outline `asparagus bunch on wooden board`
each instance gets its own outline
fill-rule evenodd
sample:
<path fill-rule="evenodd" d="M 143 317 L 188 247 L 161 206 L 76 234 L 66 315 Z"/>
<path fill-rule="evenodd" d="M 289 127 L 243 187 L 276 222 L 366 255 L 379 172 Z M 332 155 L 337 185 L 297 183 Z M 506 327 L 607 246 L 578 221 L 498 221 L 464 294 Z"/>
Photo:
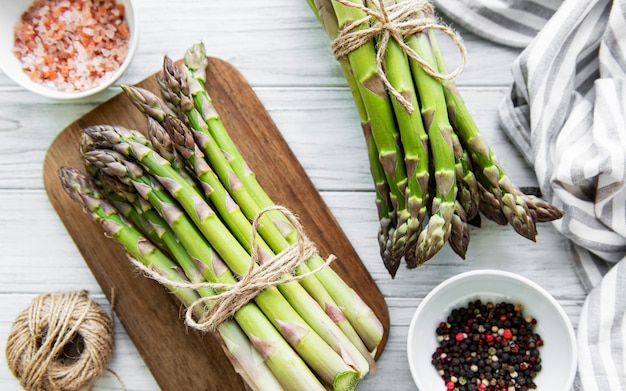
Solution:
<path fill-rule="evenodd" d="M 358 110 L 367 146 L 370 167 L 376 190 L 376 201 L 380 223 L 378 238 L 382 260 L 390 275 L 394 278 L 403 259 L 409 269 L 419 266 L 433 257 L 448 243 L 461 258 L 465 259 L 470 239 L 470 225 L 480 227 L 480 213 L 499 224 L 509 224 L 522 236 L 534 241 L 536 237 L 536 223 L 551 221 L 563 217 L 561 211 L 533 195 L 526 195 L 512 183 L 474 122 L 454 82 L 454 78 L 463 67 L 449 74 L 434 32 L 441 29 L 453 39 L 463 55 L 465 51 L 459 36 L 435 20 L 433 6 L 425 0 L 306 0 L 332 41 L 333 51 L 341 66 Z"/>
<path fill-rule="evenodd" d="M 155 246 L 151 240 L 147 239 L 143 230 L 130 223 L 119 210 L 137 211 L 132 202 L 119 197 L 116 206 L 104 196 L 96 183 L 98 179 L 88 177 L 75 168 L 62 168 L 58 173 L 63 187 L 72 199 L 83 205 L 85 212 L 97 223 L 101 225 L 105 233 L 120 243 L 131 257 L 171 282 L 167 287 L 183 304 L 189 307 L 202 295 L 209 297 L 215 294 L 211 288 L 200 288 L 196 290 L 184 287 L 188 281 L 200 281 L 200 271 L 186 251 L 182 250 L 165 223 L 157 226 L 162 228 L 160 236 L 171 245 L 167 248 L 175 255 L 175 261 Z M 219 325 L 214 334 L 236 370 L 254 390 L 284 390 L 279 382 L 262 357 L 263 352 L 257 349 L 234 320 L 228 320 Z M 300 361 L 296 355 L 289 358 L 289 354 L 274 354 L 276 359 L 284 360 L 285 370 L 290 371 L 290 366 L 296 366 Z M 297 380 L 302 380 L 301 370 L 306 367 L 301 363 L 301 368 L 286 376 L 292 376 Z M 200 306 L 194 308 L 195 316 L 201 317 L 207 309 Z M 303 381 L 317 381 L 312 375 Z M 293 351 L 287 345 L 286 352 Z M 259 322 L 265 319 L 259 316 Z M 171 244 L 168 239 L 174 239 Z M 126 207 L 119 207 L 120 203 Z M 272 331 L 271 324 L 268 329 Z"/>
<path fill-rule="evenodd" d="M 80 151 L 86 175 L 74 168 L 61 168 L 59 177 L 66 191 L 109 236 L 121 244 L 138 267 L 173 293 L 187 308 L 187 324 L 213 333 L 237 371 L 253 390 L 353 390 L 362 378 L 376 371 L 374 356 L 384 334 L 382 323 L 360 297 L 329 265 L 333 258 L 323 259 L 303 236 L 302 229 L 289 211 L 276 206 L 260 185 L 230 136 L 204 87 L 207 63 L 203 44 L 197 44 L 188 50 L 180 67 L 165 56 L 158 93 L 131 86 L 122 86 L 131 103 L 146 116 L 145 132 L 109 124 L 86 127 L 80 137 Z"/>

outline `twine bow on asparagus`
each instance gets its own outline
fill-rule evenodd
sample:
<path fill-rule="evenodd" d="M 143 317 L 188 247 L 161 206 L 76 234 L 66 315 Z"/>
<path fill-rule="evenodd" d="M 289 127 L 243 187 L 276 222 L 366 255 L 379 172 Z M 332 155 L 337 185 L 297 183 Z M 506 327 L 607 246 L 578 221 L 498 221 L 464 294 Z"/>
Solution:
<path fill-rule="evenodd" d="M 264 209 L 257 215 L 252 224 L 251 236 L 252 246 L 251 265 L 246 274 L 235 284 L 203 283 L 181 283 L 172 281 L 147 267 L 137 260 L 131 259 L 135 265 L 149 277 L 161 283 L 172 287 L 193 289 L 210 288 L 223 291 L 211 297 L 201 297 L 188 307 L 185 315 L 187 325 L 203 332 L 214 332 L 220 324 L 231 317 L 243 306 L 252 300 L 264 289 L 285 283 L 300 280 L 316 273 L 336 259 L 335 255 L 330 255 L 320 266 L 305 273 L 295 275 L 293 273 L 296 268 L 310 257 L 317 253 L 314 243 L 307 237 L 301 224 L 294 214 L 286 208 L 281 206 L 272 206 Z M 272 210 L 277 210 L 282 212 L 294 227 L 297 233 L 298 241 L 268 261 L 261 263 L 258 255 L 257 232 L 261 216 Z M 195 308 L 209 301 L 213 303 L 202 318 L 197 320 L 193 316 Z"/>
<path fill-rule="evenodd" d="M 433 16 L 434 8 L 427 0 L 409 0 L 387 5 L 385 0 L 371 0 L 371 8 L 348 0 L 335 0 L 344 6 L 357 8 L 367 15 L 363 18 L 352 22 L 341 29 L 338 36 L 333 40 L 331 48 L 336 59 L 340 59 L 348 55 L 369 41 L 380 35 L 380 39 L 377 52 L 377 61 L 378 73 L 389 92 L 410 115 L 414 109 L 411 102 L 393 87 L 385 74 L 384 67 L 386 49 L 390 39 L 394 39 L 406 55 L 412 58 L 423 67 L 424 71 L 432 77 L 441 80 L 452 80 L 462 72 L 466 59 L 466 50 L 458 34 L 453 30 L 437 22 Z M 461 56 L 461 61 L 458 67 L 452 72 L 444 74 L 439 72 L 418 55 L 414 50 L 405 43 L 403 37 L 424 32 L 430 29 L 439 30 L 446 34 L 458 48 Z"/>

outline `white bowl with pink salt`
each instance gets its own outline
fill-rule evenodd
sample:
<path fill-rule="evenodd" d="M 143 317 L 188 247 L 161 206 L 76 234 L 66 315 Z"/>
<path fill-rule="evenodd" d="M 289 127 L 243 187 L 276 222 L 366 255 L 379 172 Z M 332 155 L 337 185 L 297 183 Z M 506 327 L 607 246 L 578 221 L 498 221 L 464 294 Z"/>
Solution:
<path fill-rule="evenodd" d="M 0 69 L 21 86 L 39 95 L 57 99 L 75 99 L 87 97 L 109 88 L 127 69 L 135 53 L 138 41 L 138 26 L 136 14 L 131 0 L 12 0 L 3 2 L 0 18 Z"/>

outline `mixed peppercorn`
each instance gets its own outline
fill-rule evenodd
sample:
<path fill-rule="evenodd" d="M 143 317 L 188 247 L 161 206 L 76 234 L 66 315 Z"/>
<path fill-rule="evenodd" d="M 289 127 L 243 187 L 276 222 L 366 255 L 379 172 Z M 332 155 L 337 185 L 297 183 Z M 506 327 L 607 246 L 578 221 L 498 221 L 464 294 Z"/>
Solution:
<path fill-rule="evenodd" d="M 476 300 L 463 307 L 452 310 L 445 322 L 441 322 L 436 331 L 439 346 L 432 355 L 432 363 L 444 381 L 447 391 L 526 391 L 537 388 L 534 378 L 541 369 L 541 361 L 539 349 L 543 344 L 543 340 L 534 330 L 538 320 L 523 314 L 523 305 L 505 302 L 495 303 Z"/>

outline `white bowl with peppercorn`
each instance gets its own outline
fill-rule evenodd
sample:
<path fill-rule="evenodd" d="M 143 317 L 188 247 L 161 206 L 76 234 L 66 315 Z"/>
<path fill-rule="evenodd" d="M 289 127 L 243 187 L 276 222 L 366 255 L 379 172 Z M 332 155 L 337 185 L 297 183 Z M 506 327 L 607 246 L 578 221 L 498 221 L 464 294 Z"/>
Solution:
<path fill-rule="evenodd" d="M 138 43 L 137 15 L 131 0 L 105 0 L 97 2 L 86 0 L 11 0 L 3 3 L 0 15 L 0 67 L 4 73 L 21 86 L 36 94 L 55 99 L 74 99 L 83 98 L 107 89 L 123 74 L 130 64 Z"/>
<path fill-rule="evenodd" d="M 577 367 L 577 349 L 574 331 L 567 315 L 555 299 L 540 286 L 524 277 L 508 272 L 493 270 L 478 270 L 459 274 L 443 282 L 431 291 L 418 306 L 410 324 L 407 343 L 407 354 L 412 377 L 420 391 L 507 391 L 527 390 L 571 391 Z"/>

